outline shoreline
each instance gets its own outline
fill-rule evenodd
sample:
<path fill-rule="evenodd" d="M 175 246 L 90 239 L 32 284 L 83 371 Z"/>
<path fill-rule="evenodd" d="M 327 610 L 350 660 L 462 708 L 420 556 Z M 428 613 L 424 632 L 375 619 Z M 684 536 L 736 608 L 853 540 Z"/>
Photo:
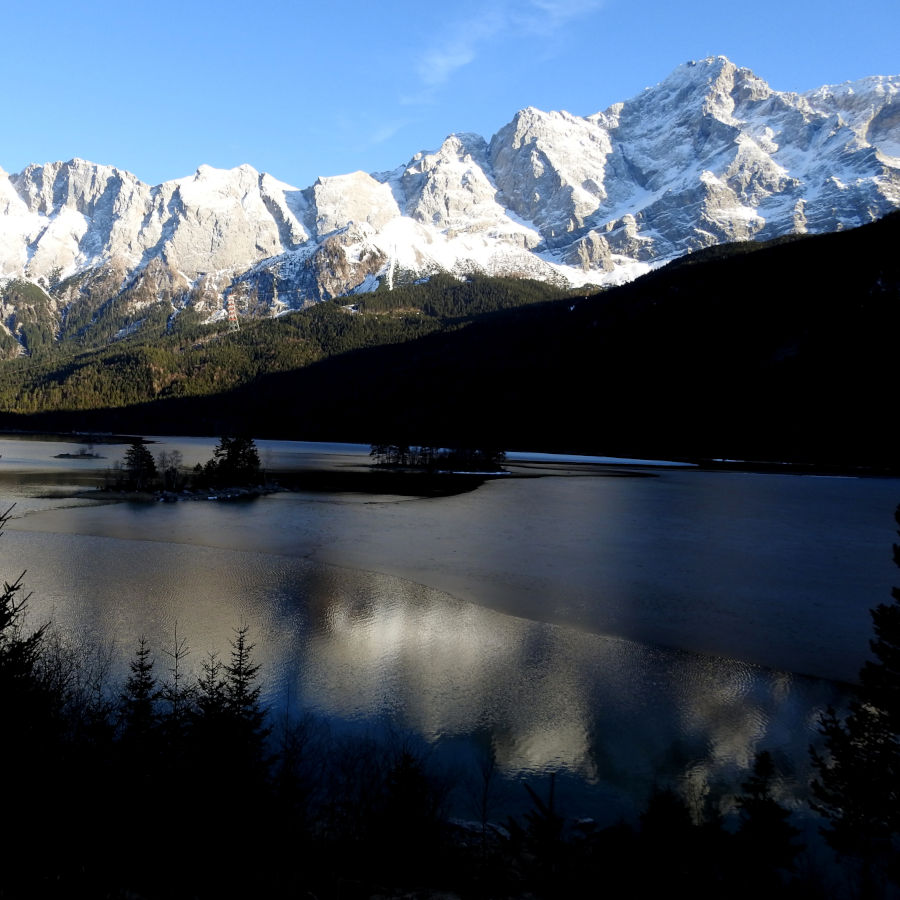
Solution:
<path fill-rule="evenodd" d="M 530 454 L 549 457 L 545 460 L 508 459 L 504 465 L 517 467 L 535 464 L 562 465 L 578 468 L 582 466 L 610 470 L 609 474 L 631 474 L 628 470 L 665 468 L 671 465 L 713 471 L 853 477 L 900 477 L 900 464 L 870 464 L 728 457 L 667 455 L 663 452 L 638 453 L 630 452 L 626 455 L 604 455 L 602 451 L 566 448 L 557 450 L 532 450 L 510 449 L 506 451 L 509 455 Z M 115 433 L 45 431 L 0 429 L 0 435 L 27 440 L 51 440 L 107 446 L 126 445 L 138 440 L 145 444 L 156 444 L 159 438 Z M 356 490 L 344 486 L 347 480 L 328 470 L 307 470 L 272 470 L 280 478 L 304 483 L 298 490 Z M 431 472 L 397 468 L 380 472 L 386 482 L 390 477 L 443 478 L 476 478 L 511 477 L 508 472 Z M 53 458 L 75 461 L 94 461 L 107 458 L 99 454 L 63 453 Z M 316 445 L 324 442 L 303 440 L 266 438 L 261 440 L 283 440 L 291 443 Z M 335 488 L 320 486 L 327 480 L 333 482 Z M 373 465 L 365 471 L 374 474 L 379 468 Z M 445 488 L 436 489 L 436 495 L 445 494 Z M 429 487 L 424 495 L 430 495 L 434 489 Z M 405 489 L 400 494 L 415 493 Z M 582 459 L 565 459 L 575 455 Z"/>
<path fill-rule="evenodd" d="M 467 472 L 429 471 L 409 469 L 380 469 L 376 467 L 360 467 L 347 470 L 333 469 L 309 469 L 277 470 L 270 473 L 268 483 L 256 486 L 201 489 L 185 489 L 181 491 L 127 491 L 98 487 L 73 493 L 76 498 L 114 502 L 194 502 L 204 500 L 241 500 L 276 493 L 350 493 L 428 498 L 449 497 L 474 491 L 488 481 L 533 479 L 575 473 L 561 473 L 556 465 L 545 467 L 539 464 L 511 462 L 508 467 L 519 471 Z M 604 466 L 592 466 L 589 474 L 599 477 L 632 478 L 654 477 L 651 473 Z"/>

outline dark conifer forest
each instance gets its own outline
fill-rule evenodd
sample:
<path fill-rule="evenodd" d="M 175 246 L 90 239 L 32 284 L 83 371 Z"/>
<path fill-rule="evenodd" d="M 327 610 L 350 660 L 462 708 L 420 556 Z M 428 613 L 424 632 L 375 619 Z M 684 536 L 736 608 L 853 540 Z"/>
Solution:
<path fill-rule="evenodd" d="M 717 247 L 684 257 L 625 286 L 596 293 L 576 292 L 513 279 L 435 277 L 428 282 L 322 304 L 269 321 L 246 320 L 237 334 L 220 325 L 200 325 L 190 310 L 103 347 L 79 347 L 77 333 L 40 352 L 0 363 L 0 428 L 30 430 L 89 430 L 133 433 L 252 434 L 258 437 L 578 451 L 617 455 L 788 461 L 826 467 L 896 470 L 889 415 L 900 313 L 900 213 L 860 228 L 839 233 Z"/>

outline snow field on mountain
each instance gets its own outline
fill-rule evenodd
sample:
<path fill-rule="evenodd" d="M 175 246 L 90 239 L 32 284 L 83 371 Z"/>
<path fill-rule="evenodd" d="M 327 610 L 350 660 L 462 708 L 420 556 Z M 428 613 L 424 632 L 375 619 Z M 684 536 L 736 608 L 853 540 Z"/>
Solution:
<path fill-rule="evenodd" d="M 436 151 L 421 152 L 388 173 L 331 175 L 302 190 L 246 165 L 228 171 L 201 165 L 193 175 L 151 187 L 127 172 L 78 159 L 29 167 L 18 175 L 0 171 L 0 279 L 20 278 L 45 285 L 79 272 L 124 287 L 152 274 L 155 298 L 184 304 L 188 290 L 204 284 L 202 307 L 208 316 L 220 311 L 227 288 L 240 282 L 256 297 L 253 310 L 270 315 L 372 286 L 386 277 L 426 277 L 440 270 L 462 276 L 475 272 L 567 281 L 572 286 L 621 283 L 686 252 L 720 242 L 853 227 L 900 207 L 900 76 L 877 76 L 797 94 L 774 91 L 762 78 L 721 56 L 680 65 L 666 80 L 587 118 L 526 107 L 489 140 L 469 133 L 451 134 Z"/>

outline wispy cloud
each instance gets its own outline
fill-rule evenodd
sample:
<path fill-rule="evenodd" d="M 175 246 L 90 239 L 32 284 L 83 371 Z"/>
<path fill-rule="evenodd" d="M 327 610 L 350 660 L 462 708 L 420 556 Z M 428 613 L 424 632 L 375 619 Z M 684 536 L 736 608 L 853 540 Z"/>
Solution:
<path fill-rule="evenodd" d="M 554 21 L 563 23 L 577 17 L 595 12 L 603 5 L 602 0 L 530 0 L 529 6 L 541 14 L 547 15 Z"/>
<path fill-rule="evenodd" d="M 392 121 L 382 122 L 370 132 L 367 143 L 370 145 L 377 145 L 388 141 L 393 137 L 408 124 L 407 120 Z"/>
<path fill-rule="evenodd" d="M 472 62 L 483 47 L 508 26 L 509 18 L 505 5 L 484 6 L 479 18 L 455 23 L 448 29 L 442 41 L 428 49 L 421 58 L 417 68 L 422 84 L 427 88 L 434 88 L 446 82 L 459 69 Z"/>
<path fill-rule="evenodd" d="M 458 70 L 470 64 L 496 40 L 513 38 L 541 33 L 549 38 L 574 19 L 595 12 L 603 6 L 605 0 L 530 0 L 524 5 L 515 5 L 501 0 L 484 6 L 479 16 L 454 23 L 445 32 L 444 38 L 427 50 L 418 60 L 417 71 L 423 89 L 419 94 L 405 98 L 407 102 L 426 102 L 433 97 L 435 89 L 448 82 Z"/>
<path fill-rule="evenodd" d="M 419 73 L 425 86 L 432 87 L 446 82 L 455 71 L 471 62 L 476 56 L 476 47 L 471 37 L 467 37 L 434 49 L 428 52 L 419 64 Z"/>

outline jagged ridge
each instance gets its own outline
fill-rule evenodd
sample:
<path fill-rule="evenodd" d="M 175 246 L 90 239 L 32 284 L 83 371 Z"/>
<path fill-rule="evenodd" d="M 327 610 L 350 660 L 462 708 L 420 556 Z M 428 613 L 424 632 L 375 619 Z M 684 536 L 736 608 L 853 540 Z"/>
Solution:
<path fill-rule="evenodd" d="M 190 307 L 205 317 L 223 316 L 223 298 L 233 291 L 241 314 L 273 315 L 328 298 L 373 289 L 382 280 L 423 277 L 438 271 L 524 276 L 573 284 L 620 283 L 684 253 L 721 242 L 836 230 L 869 222 L 900 206 L 900 77 L 872 77 L 799 95 L 775 91 L 754 73 L 720 57 L 682 64 L 666 80 L 635 97 L 589 117 L 525 108 L 488 141 L 475 134 L 451 134 L 436 152 L 422 152 L 392 172 L 325 177 L 301 191 L 247 165 L 228 171 L 201 166 L 193 176 L 150 187 L 125 171 L 78 160 L 30 166 L 17 175 L 0 172 L 0 279 L 21 279 L 44 287 L 46 298 L 29 306 L 4 294 L 2 322 L 21 339 L 25 323 L 41 317 L 58 338 L 83 333 L 107 316 L 135 327 L 146 308 L 162 303 L 170 315 Z"/>

